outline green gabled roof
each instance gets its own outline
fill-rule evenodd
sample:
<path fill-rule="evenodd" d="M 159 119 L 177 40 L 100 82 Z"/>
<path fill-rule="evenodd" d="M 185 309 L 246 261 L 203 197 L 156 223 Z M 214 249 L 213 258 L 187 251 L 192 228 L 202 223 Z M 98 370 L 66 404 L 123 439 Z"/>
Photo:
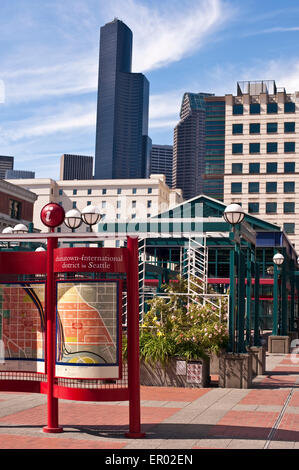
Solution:
<path fill-rule="evenodd" d="M 198 216 L 206 218 L 212 217 L 215 218 L 220 218 L 219 223 L 223 222 L 223 213 L 227 205 L 217 200 L 204 195 L 199 195 L 176 206 L 151 218 L 151 219 L 164 218 L 169 219 L 192 218 Z M 280 227 L 274 224 L 265 221 L 261 219 L 248 214 L 245 214 L 245 221 L 257 231 L 281 231 Z M 202 204 L 201 208 L 199 208 L 198 204 Z"/>

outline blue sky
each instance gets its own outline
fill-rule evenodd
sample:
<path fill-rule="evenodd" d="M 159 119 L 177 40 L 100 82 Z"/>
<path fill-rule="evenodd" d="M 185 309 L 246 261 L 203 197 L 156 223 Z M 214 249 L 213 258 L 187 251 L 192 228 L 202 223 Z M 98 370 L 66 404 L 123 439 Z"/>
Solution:
<path fill-rule="evenodd" d="M 51 177 L 58 180 L 60 157 L 64 152 L 94 156 L 100 27 L 115 17 L 125 22 L 133 32 L 133 72 L 144 72 L 150 83 L 150 123 L 149 134 L 154 144 L 173 144 L 173 127 L 178 122 L 181 100 L 184 92 L 211 92 L 219 95 L 236 92 L 236 82 L 243 80 L 274 80 L 288 92 L 299 91 L 299 0 L 293 0 L 145 0 L 1 0 L 0 7 L 0 155 L 11 155 L 15 157 L 15 169 L 34 170 L 37 177 Z"/>

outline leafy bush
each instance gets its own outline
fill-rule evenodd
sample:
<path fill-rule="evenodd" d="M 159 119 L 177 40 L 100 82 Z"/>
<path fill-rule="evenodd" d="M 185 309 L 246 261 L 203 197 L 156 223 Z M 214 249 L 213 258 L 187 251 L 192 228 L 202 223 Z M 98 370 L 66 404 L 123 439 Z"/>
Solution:
<path fill-rule="evenodd" d="M 187 295 L 187 281 L 180 277 L 176 281 L 163 286 L 164 292 L 170 295 L 163 297 L 156 297 L 148 301 L 149 310 L 145 315 L 140 334 L 140 356 L 146 360 L 165 362 L 171 357 L 175 356 L 189 360 L 203 358 L 213 352 L 217 353 L 228 345 L 227 318 L 227 302 L 223 302 L 219 308 L 219 298 L 213 298 L 213 303 L 205 302 L 199 293 L 190 301 Z"/>

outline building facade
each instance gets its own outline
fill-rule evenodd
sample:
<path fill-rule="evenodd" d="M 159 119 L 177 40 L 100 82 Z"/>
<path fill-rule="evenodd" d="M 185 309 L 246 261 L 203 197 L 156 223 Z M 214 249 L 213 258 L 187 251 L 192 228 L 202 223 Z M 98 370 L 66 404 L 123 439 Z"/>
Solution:
<path fill-rule="evenodd" d="M 35 172 L 31 171 L 23 170 L 7 170 L 5 175 L 5 179 L 30 179 L 35 178 Z"/>
<path fill-rule="evenodd" d="M 151 175 L 151 177 L 146 179 L 114 180 L 97 180 L 57 181 L 50 179 L 17 180 L 11 181 L 16 185 L 25 187 L 37 195 L 37 200 L 34 206 L 34 213 L 33 217 L 34 227 L 44 231 L 46 230 L 40 219 L 40 213 L 43 207 L 50 202 L 55 202 L 61 205 L 66 211 L 76 208 L 81 211 L 88 205 L 95 205 L 100 208 L 102 215 L 101 223 L 107 220 L 133 220 L 136 218 L 148 218 L 162 210 L 167 209 L 182 201 L 182 196 L 180 190 L 171 190 L 166 184 L 164 175 Z M 70 230 L 63 224 L 60 228 L 61 231 L 69 232 Z M 87 227 L 82 224 L 77 231 L 81 232 L 86 230 Z M 92 228 L 97 231 L 96 227 Z"/>
<path fill-rule="evenodd" d="M 237 96 L 226 95 L 225 142 L 224 202 L 228 204 L 236 202 L 241 203 L 244 210 L 248 213 L 282 227 L 298 251 L 299 247 L 299 165 L 298 161 L 299 141 L 299 93 L 289 94 L 282 88 L 277 88 L 274 81 L 261 81 L 257 82 L 239 82 Z"/>
<path fill-rule="evenodd" d="M 169 145 L 161 145 L 153 144 L 152 147 L 150 157 L 150 163 L 149 174 L 164 174 L 166 177 L 166 184 L 170 187 L 172 187 L 172 178 L 173 156 L 173 146 Z"/>
<path fill-rule="evenodd" d="M 0 156 L 0 179 L 5 179 L 7 169 L 8 170 L 12 170 L 14 165 L 14 157 L 10 156 Z"/>
<path fill-rule="evenodd" d="M 205 93 L 184 93 L 180 114 L 181 119 L 174 130 L 173 167 L 173 187 L 182 189 L 184 198 L 189 199 L 195 197 L 200 194 L 204 194 L 223 201 L 224 148 L 225 150 L 225 98 Z"/>
<path fill-rule="evenodd" d="M 206 113 L 205 118 L 205 141 L 205 164 L 203 178 L 203 194 L 218 200 L 223 201 L 224 183 L 224 171 L 225 149 L 225 98 L 213 96 L 211 97 L 206 96 L 204 100 Z"/>
<path fill-rule="evenodd" d="M 60 162 L 60 180 L 89 180 L 93 178 L 93 156 L 86 156 L 67 154 L 62 154 Z"/>
<path fill-rule="evenodd" d="M 33 220 L 34 204 L 37 198 L 36 194 L 10 182 L 4 180 L 0 180 L 0 233 L 5 228 L 9 226 L 12 227 L 20 223 L 25 224 L 27 227 Z"/>
<path fill-rule="evenodd" d="M 182 189 L 184 199 L 189 199 L 203 193 L 203 180 L 205 152 L 205 110 L 204 97 L 209 95 L 202 93 L 185 93 L 183 97 L 180 113 L 180 120 L 174 130 L 173 161 L 173 188 L 178 188 Z"/>
<path fill-rule="evenodd" d="M 147 162 L 149 158 L 148 131 L 149 83 L 144 74 L 131 72 L 132 54 L 132 32 L 122 21 L 115 19 L 101 28 L 100 45 L 97 117 L 96 134 L 95 169 L 94 179 L 145 178 Z"/>

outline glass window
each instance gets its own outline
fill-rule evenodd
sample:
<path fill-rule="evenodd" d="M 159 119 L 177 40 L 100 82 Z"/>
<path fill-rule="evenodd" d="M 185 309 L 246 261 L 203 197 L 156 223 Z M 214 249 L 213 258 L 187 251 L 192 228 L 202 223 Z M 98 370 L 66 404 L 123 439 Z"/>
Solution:
<path fill-rule="evenodd" d="M 284 162 L 284 172 L 287 173 L 294 173 L 295 171 L 295 162 Z"/>
<path fill-rule="evenodd" d="M 295 232 L 295 223 L 284 223 L 283 226 L 284 231 L 288 234 L 294 234 Z"/>
<path fill-rule="evenodd" d="M 136 200 L 135 200 L 133 201 L 132 202 L 132 208 L 136 208 Z"/>
<path fill-rule="evenodd" d="M 268 103 L 267 106 L 267 113 L 269 114 L 273 113 L 277 113 L 278 111 L 278 107 L 277 103 Z"/>
<path fill-rule="evenodd" d="M 269 122 L 271 123 L 267 123 L 267 133 L 277 133 L 278 127 L 278 126 L 276 122 Z"/>
<path fill-rule="evenodd" d="M 259 191 L 259 182 L 249 182 L 248 185 L 248 192 L 251 193 L 258 193 Z"/>
<path fill-rule="evenodd" d="M 59 195 L 63 195 L 63 190 L 61 189 L 59 189 Z"/>
<path fill-rule="evenodd" d="M 284 202 L 284 213 L 295 213 L 295 203 L 293 202 Z"/>
<path fill-rule="evenodd" d="M 295 122 L 285 122 L 284 125 L 284 132 L 287 133 L 291 133 L 295 132 Z"/>
<path fill-rule="evenodd" d="M 243 113 L 243 105 L 241 104 L 236 104 L 234 105 L 233 106 L 233 115 L 242 115 Z"/>
<path fill-rule="evenodd" d="M 133 219 L 137 218 L 136 217 L 136 214 L 132 214 L 131 217 Z"/>
<path fill-rule="evenodd" d="M 73 189 L 73 195 L 77 195 L 77 189 Z"/>
<path fill-rule="evenodd" d="M 117 192 L 118 195 L 121 194 L 122 190 L 123 189 L 119 188 L 118 187 Z"/>
<path fill-rule="evenodd" d="M 241 163 L 232 163 L 232 174 L 241 174 L 243 170 L 243 164 Z"/>
<path fill-rule="evenodd" d="M 254 103 L 250 104 L 250 114 L 260 114 L 260 104 L 258 103 Z"/>
<path fill-rule="evenodd" d="M 137 188 L 133 188 L 132 190 L 132 194 L 136 194 L 137 192 Z"/>
<path fill-rule="evenodd" d="M 260 124 L 258 123 L 250 123 L 249 128 L 250 135 L 251 134 L 259 134 L 260 132 Z"/>
<path fill-rule="evenodd" d="M 259 213 L 259 203 L 255 202 L 249 202 L 248 205 L 248 212 L 251 213 Z"/>
<path fill-rule="evenodd" d="M 72 204 L 72 208 L 75 209 L 76 207 L 76 203 L 77 205 L 76 201 L 73 201 Z"/>
<path fill-rule="evenodd" d="M 92 193 L 92 189 L 88 189 L 87 191 L 88 195 L 91 195 Z"/>
<path fill-rule="evenodd" d="M 284 193 L 288 193 L 292 192 L 291 193 L 295 192 L 295 182 L 291 182 L 287 181 L 289 182 L 284 182 Z"/>
<path fill-rule="evenodd" d="M 284 152 L 286 153 L 291 152 L 291 153 L 295 152 L 295 142 L 285 142 L 284 145 Z"/>
<path fill-rule="evenodd" d="M 266 182 L 266 192 L 269 193 L 276 193 L 277 191 L 277 183 L 275 182 Z"/>
<path fill-rule="evenodd" d="M 14 219 L 21 219 L 22 209 L 22 203 L 18 201 L 14 200 L 10 199 L 12 200 L 9 200 L 9 216 Z"/>
<path fill-rule="evenodd" d="M 121 206 L 121 201 L 117 201 L 117 208 L 120 208 Z"/>
<path fill-rule="evenodd" d="M 231 183 L 231 193 L 241 193 L 242 191 L 242 183 L 238 182 L 233 182 L 235 183 Z"/>
<path fill-rule="evenodd" d="M 103 195 L 107 194 L 107 189 L 102 189 L 102 193 Z"/>
<path fill-rule="evenodd" d="M 232 153 L 235 154 L 242 154 L 243 152 L 243 144 L 241 143 L 234 143 L 236 144 L 232 144 Z"/>
<path fill-rule="evenodd" d="M 294 113 L 295 111 L 295 103 L 293 102 L 286 102 L 284 105 L 284 112 L 287 113 Z"/>
<path fill-rule="evenodd" d="M 267 145 L 267 153 L 277 153 L 277 143 L 275 142 L 268 142 Z"/>
<path fill-rule="evenodd" d="M 260 143 L 250 143 L 249 146 L 249 153 L 260 153 Z"/>
<path fill-rule="evenodd" d="M 267 167 L 267 173 L 277 173 L 277 163 L 275 162 L 267 162 L 266 169 Z"/>
<path fill-rule="evenodd" d="M 232 134 L 243 134 L 243 124 L 233 124 L 232 127 Z"/>
<path fill-rule="evenodd" d="M 152 188 L 148 188 L 148 194 L 151 194 L 152 192 Z"/>
<path fill-rule="evenodd" d="M 91 205 L 91 201 L 87 201 L 87 206 L 90 205 Z"/>
<path fill-rule="evenodd" d="M 249 173 L 252 174 L 259 174 L 260 172 L 260 163 L 249 163 Z"/>
<path fill-rule="evenodd" d="M 266 212 L 267 214 L 272 213 L 276 213 L 277 211 L 277 203 L 275 202 L 267 202 L 266 205 Z"/>
<path fill-rule="evenodd" d="M 147 202 L 147 207 L 150 208 L 152 207 L 152 202 L 153 201 L 149 200 Z"/>

